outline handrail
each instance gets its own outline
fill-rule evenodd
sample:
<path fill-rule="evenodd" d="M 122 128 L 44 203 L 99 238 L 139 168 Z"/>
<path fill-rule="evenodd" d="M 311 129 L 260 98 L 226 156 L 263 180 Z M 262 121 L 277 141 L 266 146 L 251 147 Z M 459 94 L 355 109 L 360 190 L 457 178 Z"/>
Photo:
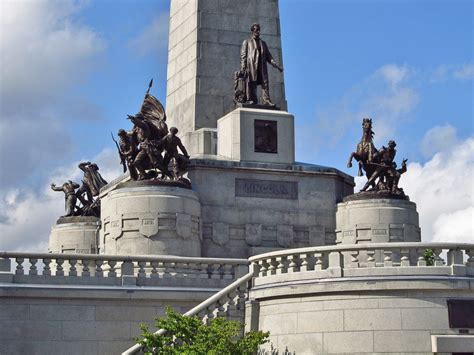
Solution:
<path fill-rule="evenodd" d="M 250 262 L 271 257 L 285 256 L 296 253 L 301 254 L 305 253 L 320 252 L 354 251 L 356 250 L 395 249 L 405 248 L 424 249 L 447 249 L 458 250 L 462 249 L 467 250 L 474 250 L 474 243 L 436 243 L 414 242 L 405 242 L 401 243 L 371 243 L 361 244 L 339 245 L 300 248 L 288 249 L 260 254 L 249 258 Z"/>
<path fill-rule="evenodd" d="M 253 272 L 249 272 L 226 287 L 187 312 L 183 315 L 188 317 L 193 316 L 199 313 L 204 310 L 208 307 L 217 302 L 224 296 L 229 293 L 239 288 L 243 284 L 251 280 L 254 274 Z M 128 355 L 135 354 L 143 348 L 140 344 L 136 344 L 122 353 L 122 355 Z M 161 335 L 167 332 L 165 329 L 160 329 L 153 334 Z"/>
<path fill-rule="evenodd" d="M 179 262 L 186 263 L 224 263 L 228 265 L 248 265 L 249 261 L 246 259 L 224 258 L 211 258 L 189 257 L 162 255 L 139 255 L 135 256 L 123 255 L 93 254 L 73 254 L 51 253 L 40 253 L 18 252 L 12 252 L 2 251 L 0 254 L 0 258 L 24 258 L 47 259 L 58 259 L 63 260 L 74 259 L 85 260 L 108 261 L 126 261 L 124 262 L 147 261 Z"/>

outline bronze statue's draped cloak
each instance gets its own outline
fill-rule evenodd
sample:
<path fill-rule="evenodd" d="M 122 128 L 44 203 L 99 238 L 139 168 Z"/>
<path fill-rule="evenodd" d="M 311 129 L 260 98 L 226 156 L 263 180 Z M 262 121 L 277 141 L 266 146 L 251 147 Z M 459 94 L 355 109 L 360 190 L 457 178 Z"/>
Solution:
<path fill-rule="evenodd" d="M 248 80 L 252 82 L 257 82 L 257 84 L 261 84 L 260 80 L 268 82 L 268 77 L 267 62 L 270 63 L 273 61 L 273 57 L 268 49 L 267 45 L 264 41 L 260 39 L 257 41 L 251 37 L 251 38 L 244 40 L 242 45 L 241 52 L 241 69 L 247 71 L 248 75 Z M 257 46 L 257 42 L 259 42 L 260 46 L 260 52 Z M 258 75 L 260 70 L 260 76 Z"/>

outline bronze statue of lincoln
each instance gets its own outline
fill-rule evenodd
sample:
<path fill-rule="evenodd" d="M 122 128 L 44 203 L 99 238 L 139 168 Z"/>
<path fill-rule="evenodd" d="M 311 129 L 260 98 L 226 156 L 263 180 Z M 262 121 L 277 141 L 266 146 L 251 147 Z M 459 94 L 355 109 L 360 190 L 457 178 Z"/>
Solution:
<path fill-rule="evenodd" d="M 257 86 L 261 84 L 262 96 L 263 105 L 275 106 L 270 99 L 268 77 L 267 62 L 277 69 L 281 72 L 283 69 L 273 58 L 265 42 L 260 39 L 260 26 L 258 23 L 254 23 L 251 27 L 251 37 L 243 41 L 241 52 L 241 72 L 244 73 L 247 79 L 246 98 L 246 102 L 250 104 L 258 104 L 257 91 Z"/>

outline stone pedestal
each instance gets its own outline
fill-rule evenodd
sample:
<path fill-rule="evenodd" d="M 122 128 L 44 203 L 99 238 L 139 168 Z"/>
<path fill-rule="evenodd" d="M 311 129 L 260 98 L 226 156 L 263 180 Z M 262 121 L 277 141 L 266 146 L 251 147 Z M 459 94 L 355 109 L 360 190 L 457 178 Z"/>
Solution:
<path fill-rule="evenodd" d="M 218 138 L 217 155 L 234 160 L 272 163 L 291 164 L 295 163 L 294 140 L 294 117 L 287 112 L 281 111 L 244 108 L 237 108 L 217 121 Z"/>
<path fill-rule="evenodd" d="M 101 197 L 101 213 L 103 226 L 100 236 L 100 254 L 130 255 L 171 255 L 201 257 L 201 228 L 200 224 L 201 212 L 201 206 L 197 194 L 192 190 L 176 187 L 158 186 L 150 184 L 130 181 L 118 185 L 116 189 Z"/>
<path fill-rule="evenodd" d="M 336 243 L 349 244 L 374 243 L 397 242 L 421 242 L 418 214 L 416 210 L 416 204 L 407 200 L 395 199 L 384 199 L 372 198 L 368 199 L 353 200 L 337 204 L 336 221 Z"/>
<path fill-rule="evenodd" d="M 49 239 L 49 245 L 48 250 L 52 253 L 66 253 L 89 254 L 96 254 L 97 252 L 98 237 L 101 224 L 100 219 L 96 217 L 78 217 L 61 217 L 51 229 L 51 233 Z"/>

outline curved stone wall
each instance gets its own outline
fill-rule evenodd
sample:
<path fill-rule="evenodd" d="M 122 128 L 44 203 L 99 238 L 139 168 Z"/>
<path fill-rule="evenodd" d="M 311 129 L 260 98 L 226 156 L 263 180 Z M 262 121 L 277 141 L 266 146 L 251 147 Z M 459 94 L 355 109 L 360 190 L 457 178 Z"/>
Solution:
<path fill-rule="evenodd" d="M 49 241 L 48 251 L 52 253 L 64 253 L 87 254 L 93 254 L 97 253 L 97 249 L 99 230 L 101 224 L 100 219 L 93 217 L 63 217 L 57 220 L 57 224 L 52 226 Z"/>
<path fill-rule="evenodd" d="M 101 213 L 103 226 L 100 238 L 100 252 L 105 254 L 120 255 L 167 255 L 190 256 L 201 256 L 201 229 L 200 225 L 201 207 L 197 194 L 191 190 L 176 187 L 156 186 L 131 186 L 115 189 L 104 196 L 101 201 Z"/>
<path fill-rule="evenodd" d="M 397 199 L 362 199 L 360 200 L 353 200 L 337 204 L 336 219 L 336 243 L 348 244 L 371 243 L 398 242 L 421 242 L 419 222 L 419 217 L 416 208 L 416 204 L 410 201 Z"/>
<path fill-rule="evenodd" d="M 454 335 L 453 342 L 461 342 L 467 330 L 450 327 L 448 313 L 448 299 L 474 301 L 474 244 L 389 243 L 296 249 L 260 255 L 250 259 L 255 274 L 246 309 L 247 329 L 269 331 L 271 343 L 267 344 L 265 350 L 272 355 L 271 347 L 281 353 L 301 354 L 382 353 L 392 354 L 409 353 L 432 354 L 432 336 Z M 433 258 L 429 262 L 423 256 L 426 249 L 433 250 Z M 382 262 L 375 259 L 376 254 L 384 255 Z"/>

